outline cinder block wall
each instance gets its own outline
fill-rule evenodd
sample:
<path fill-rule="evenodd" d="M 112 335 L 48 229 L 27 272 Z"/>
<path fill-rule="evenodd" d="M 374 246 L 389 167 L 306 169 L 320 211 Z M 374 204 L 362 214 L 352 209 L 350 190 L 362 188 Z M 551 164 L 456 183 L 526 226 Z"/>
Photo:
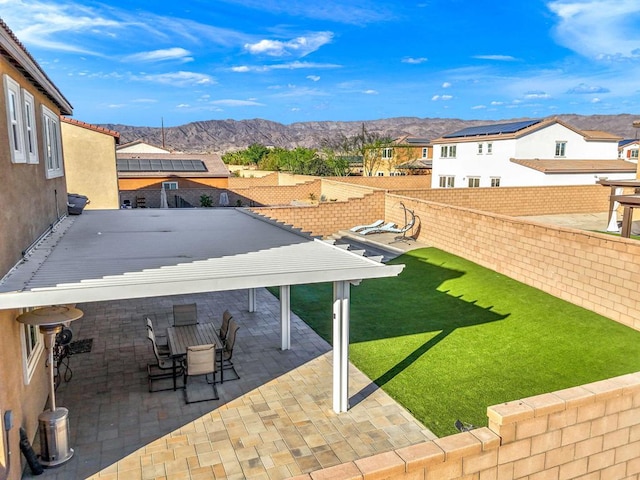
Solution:
<path fill-rule="evenodd" d="M 353 198 L 361 198 L 373 192 L 375 188 L 348 183 L 335 181 L 326 179 L 322 179 L 321 195 L 328 201 L 346 201 Z"/>
<path fill-rule="evenodd" d="M 254 177 L 229 177 L 228 184 L 230 189 L 249 188 L 256 186 L 277 186 L 279 181 L 278 172 L 274 172 L 264 176 Z"/>
<path fill-rule="evenodd" d="M 236 199 L 241 199 L 243 205 L 288 205 L 295 201 L 308 201 L 313 198 L 319 201 L 321 194 L 321 180 L 315 180 L 302 184 L 282 186 L 275 186 L 259 185 L 253 184 L 249 187 L 229 187 L 229 195 L 230 201 L 233 197 L 232 205 L 235 204 Z"/>
<path fill-rule="evenodd" d="M 260 214 L 299 228 L 316 236 L 326 237 L 340 230 L 348 229 L 356 225 L 370 223 L 378 219 L 383 218 L 385 205 L 385 193 L 381 191 L 375 191 L 364 197 L 352 199 L 347 202 L 342 201 L 330 202 L 323 202 L 317 205 L 307 206 L 289 206 L 252 208 L 252 210 Z"/>
<path fill-rule="evenodd" d="M 610 480 L 616 479 L 637 480 L 640 476 L 640 372 L 577 387 L 506 403 L 488 408 L 489 426 L 384 453 L 295 477 L 298 480 L 342 480 L 367 479 L 408 480 L 486 480 L 492 479 L 553 480 L 569 479 Z"/>
<path fill-rule="evenodd" d="M 520 216 L 571 213 L 591 213 L 608 211 L 610 188 L 597 185 L 581 186 L 508 187 L 492 188 L 468 188 L 411 190 L 393 189 L 393 193 L 409 197 L 450 205 L 503 214 Z"/>
<path fill-rule="evenodd" d="M 431 188 L 431 174 L 426 175 L 393 176 L 377 176 L 373 177 L 363 176 L 331 177 L 322 177 L 328 180 L 356 185 L 367 186 L 374 188 L 388 189 L 392 190 L 401 189 L 424 189 Z"/>
<path fill-rule="evenodd" d="M 599 233 L 546 225 L 493 213 L 441 204 L 386 194 L 385 220 L 403 224 L 403 211 L 397 204 L 401 201 L 418 215 L 419 227 L 413 233 L 418 235 L 418 240 L 462 257 L 619 322 L 640 330 L 640 242 Z"/>

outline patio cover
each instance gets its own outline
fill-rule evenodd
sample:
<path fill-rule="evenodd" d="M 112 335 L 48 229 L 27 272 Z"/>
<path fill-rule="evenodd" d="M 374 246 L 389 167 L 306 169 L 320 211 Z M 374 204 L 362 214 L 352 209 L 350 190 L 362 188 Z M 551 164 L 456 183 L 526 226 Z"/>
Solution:
<path fill-rule="evenodd" d="M 349 284 L 365 279 L 396 276 L 404 269 L 403 265 L 388 266 L 300 233 L 241 209 L 229 208 L 210 209 L 134 209 L 85 211 L 82 215 L 67 217 L 22 261 L 0 281 L 0 309 L 5 309 L 184 294 L 278 286 L 285 295 L 282 316 L 283 348 L 287 348 L 289 305 L 289 285 L 334 282 L 334 411 L 347 410 L 346 374 L 348 366 Z"/>

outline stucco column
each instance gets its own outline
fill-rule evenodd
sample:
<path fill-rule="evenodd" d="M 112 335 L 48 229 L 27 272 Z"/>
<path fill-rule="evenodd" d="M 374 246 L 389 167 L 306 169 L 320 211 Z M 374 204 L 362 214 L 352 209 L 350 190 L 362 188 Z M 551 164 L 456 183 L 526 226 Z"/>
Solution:
<path fill-rule="evenodd" d="M 346 412 L 349 407 L 348 403 L 349 397 L 348 381 L 349 359 L 349 330 L 350 284 L 347 280 L 333 283 L 333 408 L 336 413 Z"/>

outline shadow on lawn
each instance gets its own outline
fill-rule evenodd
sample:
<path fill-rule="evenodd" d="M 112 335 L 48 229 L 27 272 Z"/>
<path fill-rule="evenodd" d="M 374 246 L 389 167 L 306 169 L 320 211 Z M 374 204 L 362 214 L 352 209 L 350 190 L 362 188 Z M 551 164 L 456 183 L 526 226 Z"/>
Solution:
<path fill-rule="evenodd" d="M 360 316 L 361 308 L 366 312 L 369 308 L 359 303 L 367 298 L 358 299 L 356 294 L 353 310 L 357 312 L 352 321 L 352 340 L 357 343 L 400 336 L 434 332 L 433 336 L 385 372 L 373 380 L 372 384 L 366 387 L 352 397 L 352 405 L 361 401 L 377 388 L 383 386 L 412 365 L 416 361 L 458 329 L 472 327 L 505 319 L 510 314 L 500 314 L 492 311 L 493 306 L 483 307 L 476 305 L 477 300 L 469 301 L 463 299 L 462 295 L 456 296 L 451 295 L 448 290 L 438 290 L 445 281 L 463 276 L 465 272 L 430 263 L 427 256 L 419 256 L 404 255 L 398 262 L 407 265 L 400 276 L 392 280 L 396 284 L 387 283 L 389 279 L 370 283 L 371 292 L 364 292 L 373 298 L 389 298 L 389 294 L 395 290 L 402 292 L 401 297 L 391 301 L 392 308 L 380 307 L 377 311 L 375 326 L 361 319 L 370 318 L 368 313 Z M 410 312 L 409 316 L 405 313 L 398 318 L 397 312 Z"/>

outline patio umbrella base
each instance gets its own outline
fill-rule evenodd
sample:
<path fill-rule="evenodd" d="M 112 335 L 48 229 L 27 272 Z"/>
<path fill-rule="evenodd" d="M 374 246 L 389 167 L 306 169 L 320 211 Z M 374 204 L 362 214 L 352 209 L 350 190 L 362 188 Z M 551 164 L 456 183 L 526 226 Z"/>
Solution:
<path fill-rule="evenodd" d="M 68 410 L 64 407 L 59 407 L 52 411 L 48 410 L 39 415 L 39 425 L 41 454 L 40 463 L 45 467 L 54 467 L 62 464 L 68 461 L 72 457 L 74 452 L 69 446 L 69 435 Z"/>

